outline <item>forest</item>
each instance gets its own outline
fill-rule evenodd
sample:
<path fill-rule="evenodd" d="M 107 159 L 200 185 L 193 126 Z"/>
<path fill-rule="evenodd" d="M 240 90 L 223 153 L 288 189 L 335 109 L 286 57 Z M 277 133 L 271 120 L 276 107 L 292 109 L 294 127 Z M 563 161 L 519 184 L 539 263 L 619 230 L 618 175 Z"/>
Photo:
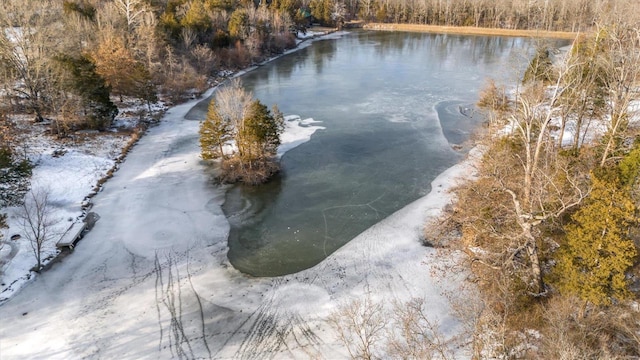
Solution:
<path fill-rule="evenodd" d="M 115 115 L 116 108 L 112 101 L 130 97 L 145 103 L 154 102 L 159 96 L 172 102 L 180 101 L 207 88 L 208 82 L 222 71 L 244 68 L 295 46 L 297 31 L 304 31 L 312 23 L 339 27 L 352 20 L 516 29 L 538 29 L 589 32 L 602 23 L 624 23 L 633 13 L 633 1 L 546 0 L 542 1 L 471 1 L 467 0 L 397 1 L 276 0 L 263 2 L 223 0 L 124 0 L 102 1 L 78 0 L 25 2 L 12 0 L 3 0 L 4 11 L 0 16 L 0 25 L 4 30 L 0 37 L 0 82 L 4 113 L 17 111 L 32 113 L 38 122 L 46 118 L 52 120 L 52 131 L 63 136 L 68 132 L 84 128 L 101 130 L 109 126 Z"/>
<path fill-rule="evenodd" d="M 425 237 L 431 243 L 466 253 L 462 266 L 470 271 L 472 283 L 480 289 L 475 315 L 464 319 L 470 323 L 469 341 L 476 358 L 544 358 L 587 359 L 640 357 L 640 314 L 637 301 L 640 289 L 640 131 L 638 82 L 640 78 L 640 13 L 634 0 L 276 0 L 255 2 L 248 0 L 46 0 L 38 1 L 2 0 L 0 47 L 0 160 L 2 185 L 28 178 L 31 164 L 18 152 L 12 114 L 29 114 L 34 123 L 46 123 L 52 136 L 62 139 L 79 130 L 108 130 L 123 99 L 132 99 L 148 107 L 160 99 L 171 105 L 200 94 L 223 72 L 241 69 L 296 47 L 296 35 L 314 23 L 339 28 L 354 20 L 382 22 L 577 32 L 575 43 L 565 57 L 557 58 L 542 42 L 518 85 L 488 82 L 477 104 L 488 120 L 475 141 L 483 150 L 475 178 L 457 188 L 458 205 L 453 205 L 439 225 L 427 227 Z M 255 117 L 269 117 L 272 124 L 258 149 L 246 144 L 240 164 L 273 155 L 283 115 L 247 98 Z M 209 144 L 208 152 L 225 157 L 221 145 L 230 133 L 223 132 L 219 141 Z M 2 194 L 3 204 L 19 202 L 12 194 Z M 221 115 L 212 109 L 211 124 Z M 362 351 L 356 357 L 375 357 Z"/>
<path fill-rule="evenodd" d="M 569 358 L 584 359 L 640 357 L 640 314 L 637 310 L 640 269 L 638 250 L 640 242 L 640 120 L 638 110 L 638 81 L 640 77 L 640 33 L 637 26 L 618 24 L 598 24 L 593 32 L 578 37 L 567 54 L 554 60 L 546 47 L 539 47 L 515 93 L 490 81 L 480 95 L 478 106 L 486 111 L 488 123 L 477 141 L 484 150 L 477 167 L 477 177 L 457 188 L 458 205 L 451 209 L 442 223 L 427 230 L 427 237 L 433 239 L 456 238 L 454 247 L 466 253 L 464 267 L 472 270 L 474 283 L 481 289 L 479 318 L 474 319 L 474 348 L 479 357 Z M 537 335 L 526 334 L 534 328 Z M 490 339 L 480 337 L 490 333 Z"/>

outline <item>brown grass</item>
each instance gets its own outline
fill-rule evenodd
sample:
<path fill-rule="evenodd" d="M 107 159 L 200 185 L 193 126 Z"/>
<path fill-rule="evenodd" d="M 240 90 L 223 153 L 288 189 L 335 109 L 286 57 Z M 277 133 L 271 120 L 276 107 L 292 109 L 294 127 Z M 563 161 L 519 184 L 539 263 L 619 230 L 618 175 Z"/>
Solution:
<path fill-rule="evenodd" d="M 365 29 L 371 30 L 396 31 L 434 33 L 456 34 L 467 35 L 486 35 L 499 36 L 522 37 L 547 38 L 567 39 L 571 40 L 575 39 L 578 33 L 553 31 L 531 30 L 522 30 L 472 27 L 450 26 L 425 25 L 417 24 L 398 24 L 376 23 L 371 23 L 364 25 Z"/>

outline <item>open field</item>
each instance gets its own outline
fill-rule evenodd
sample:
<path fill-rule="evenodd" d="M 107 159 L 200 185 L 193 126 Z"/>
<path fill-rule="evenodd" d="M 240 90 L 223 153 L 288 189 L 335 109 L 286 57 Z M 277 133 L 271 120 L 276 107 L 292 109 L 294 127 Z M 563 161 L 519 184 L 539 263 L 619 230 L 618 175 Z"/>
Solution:
<path fill-rule="evenodd" d="M 501 36 L 524 37 L 551 38 L 566 39 L 575 39 L 578 33 L 568 32 L 533 30 L 523 30 L 473 27 L 440 26 L 434 25 L 408 24 L 368 23 L 364 25 L 364 29 L 372 30 L 393 31 L 406 31 L 415 32 L 438 33 L 445 33 L 471 35 L 488 35 Z"/>

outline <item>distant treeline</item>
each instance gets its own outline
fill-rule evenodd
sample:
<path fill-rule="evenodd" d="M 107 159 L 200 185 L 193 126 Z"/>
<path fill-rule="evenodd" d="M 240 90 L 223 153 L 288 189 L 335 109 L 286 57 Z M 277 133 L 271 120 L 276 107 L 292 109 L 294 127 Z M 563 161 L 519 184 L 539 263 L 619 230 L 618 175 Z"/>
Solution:
<path fill-rule="evenodd" d="M 637 2 L 632 0 L 515 0 L 509 1 L 497 0 L 349 0 L 344 3 L 348 19 L 359 19 L 367 21 L 455 26 L 468 26 L 513 29 L 530 29 L 579 32 L 590 31 L 595 24 L 602 22 L 633 22 L 638 21 Z M 340 9 L 340 2 L 335 0 L 312 0 L 310 4 L 314 16 L 324 22 L 330 23 L 341 17 L 334 15 L 340 11 L 332 11 L 327 15 L 317 9 L 321 8 Z M 316 6 L 319 2 L 323 3 L 321 7 Z"/>

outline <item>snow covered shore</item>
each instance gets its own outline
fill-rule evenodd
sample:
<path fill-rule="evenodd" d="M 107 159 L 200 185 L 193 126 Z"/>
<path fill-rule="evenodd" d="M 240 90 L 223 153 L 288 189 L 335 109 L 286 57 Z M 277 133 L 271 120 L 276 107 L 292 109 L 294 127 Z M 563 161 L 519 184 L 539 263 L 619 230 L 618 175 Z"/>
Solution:
<path fill-rule="evenodd" d="M 101 218 L 76 248 L 74 252 L 40 275 L 0 307 L 0 355 L 1 359 L 150 358 L 262 358 L 293 359 L 307 358 L 340 359 L 348 356 L 327 319 L 332 311 L 351 300 L 365 297 L 388 304 L 418 298 L 425 299 L 427 316 L 439 323 L 445 335 L 454 335 L 460 326 L 450 314 L 448 299 L 442 292 L 456 290 L 457 283 L 444 283 L 438 275 L 441 264 L 450 259 L 440 259 L 435 251 L 421 245 L 422 229 L 429 218 L 437 217 L 452 199 L 447 190 L 474 171 L 470 160 L 451 168 L 434 180 L 431 193 L 407 206 L 369 229 L 314 267 L 295 274 L 273 278 L 251 278 L 233 269 L 226 258 L 228 223 L 220 208 L 224 191 L 211 184 L 209 172 L 199 157 L 197 121 L 184 120 L 184 116 L 198 100 L 171 108 L 159 126 L 152 128 L 134 148 L 120 168 L 93 200 L 94 210 Z M 312 120 L 289 117 L 281 153 L 307 140 L 317 128 Z"/>
<path fill-rule="evenodd" d="M 429 315 L 440 321 L 445 331 L 455 331 L 455 322 L 449 315 L 447 299 L 442 295 L 443 286 L 430 270 L 439 263 L 434 250 L 421 246 L 422 227 L 428 217 L 437 216 L 451 199 L 446 190 L 455 184 L 455 179 L 472 171 L 468 163 L 458 164 L 434 180 L 432 192 L 369 229 L 317 266 L 299 273 L 276 278 L 250 278 L 234 270 L 226 259 L 227 222 L 220 208 L 223 192 L 212 185 L 200 159 L 197 138 L 198 122 L 181 119 L 194 102 L 171 108 L 160 124 L 141 139 L 116 174 L 94 199 L 94 209 L 102 217 L 73 253 L 41 275 L 0 308 L 3 324 L 0 335 L 0 347 L 3 359 L 22 358 L 170 358 L 178 356 L 224 358 L 304 358 L 314 356 L 322 358 L 345 358 L 346 354 L 326 320 L 330 312 L 347 301 L 368 294 L 376 300 L 405 301 L 415 297 L 427 299 Z"/>

